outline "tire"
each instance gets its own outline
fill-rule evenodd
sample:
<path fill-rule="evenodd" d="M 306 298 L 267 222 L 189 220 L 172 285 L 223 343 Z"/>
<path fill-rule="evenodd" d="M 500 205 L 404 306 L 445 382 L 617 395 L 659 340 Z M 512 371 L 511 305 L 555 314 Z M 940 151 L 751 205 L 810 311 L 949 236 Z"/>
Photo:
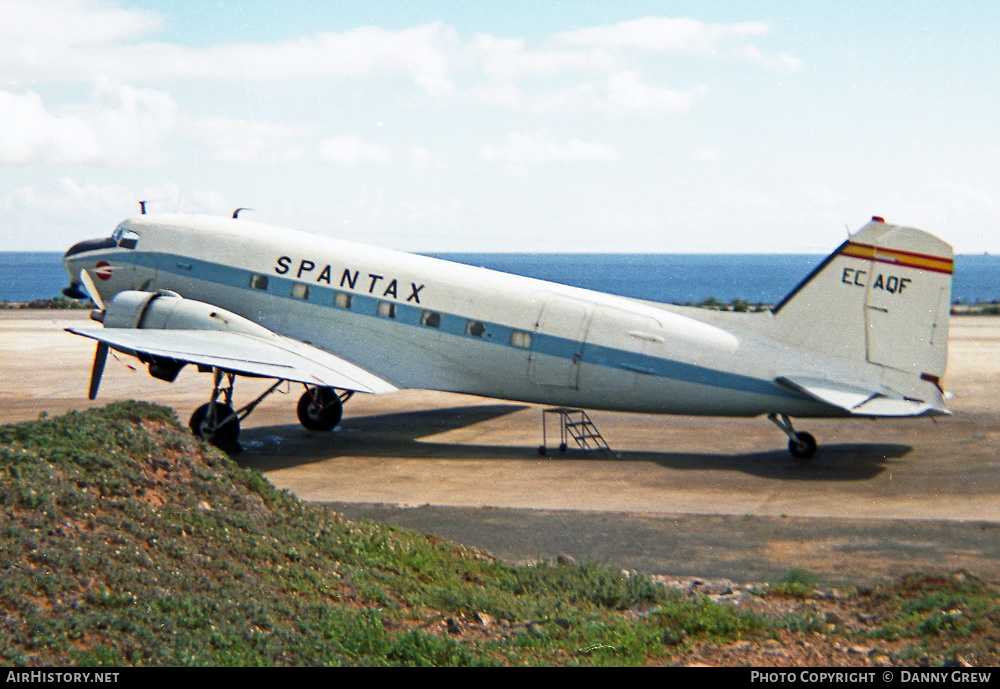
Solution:
<path fill-rule="evenodd" d="M 789 440 L 789 451 L 795 458 L 804 460 L 811 459 L 815 454 L 817 450 L 817 443 L 814 437 L 810 434 L 806 432 L 796 432 L 795 436 L 797 440 Z"/>
<path fill-rule="evenodd" d="M 332 388 L 324 387 L 306 391 L 300 398 L 297 408 L 297 414 L 300 422 L 307 430 L 329 432 L 338 425 L 342 417 L 343 407 L 341 400 Z"/>
<path fill-rule="evenodd" d="M 217 447 L 224 448 L 235 446 L 240 432 L 239 420 L 235 415 L 234 410 L 227 405 L 218 402 L 204 404 L 193 413 L 188 426 L 194 434 L 204 439 Z M 215 428 L 208 428 L 207 423 L 211 404 L 215 405 L 215 419 L 221 419 L 233 416 L 228 421 Z"/>

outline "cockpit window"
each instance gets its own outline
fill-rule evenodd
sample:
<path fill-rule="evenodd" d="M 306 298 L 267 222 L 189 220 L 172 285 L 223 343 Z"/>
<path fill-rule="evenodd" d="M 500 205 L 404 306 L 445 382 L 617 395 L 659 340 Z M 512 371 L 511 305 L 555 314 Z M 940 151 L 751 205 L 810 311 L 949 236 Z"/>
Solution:
<path fill-rule="evenodd" d="M 133 249 L 136 247 L 139 237 L 138 233 L 131 230 L 120 230 L 115 233 L 121 232 L 117 240 L 117 245 L 122 248 Z"/>
<path fill-rule="evenodd" d="M 124 223 L 116 228 L 112 234 L 111 239 L 116 246 L 128 249 L 135 249 L 139 238 L 139 233 L 126 228 Z"/>

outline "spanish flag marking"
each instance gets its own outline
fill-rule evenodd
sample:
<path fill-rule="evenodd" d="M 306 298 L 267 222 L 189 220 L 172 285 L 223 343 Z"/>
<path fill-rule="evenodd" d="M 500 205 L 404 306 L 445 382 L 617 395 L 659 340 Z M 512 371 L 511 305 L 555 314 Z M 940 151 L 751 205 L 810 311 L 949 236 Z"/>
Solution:
<path fill-rule="evenodd" d="M 841 251 L 841 255 L 904 267 L 947 274 L 953 274 L 953 259 L 874 246 L 860 243 L 849 242 Z"/>

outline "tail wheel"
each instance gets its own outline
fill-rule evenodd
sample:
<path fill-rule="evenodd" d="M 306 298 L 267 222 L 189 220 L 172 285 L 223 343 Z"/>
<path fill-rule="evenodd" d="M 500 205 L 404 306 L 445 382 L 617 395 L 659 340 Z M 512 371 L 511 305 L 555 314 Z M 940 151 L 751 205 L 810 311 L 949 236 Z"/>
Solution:
<path fill-rule="evenodd" d="M 809 433 L 800 431 L 795 433 L 795 439 L 790 439 L 788 447 L 791 454 L 797 459 L 809 459 L 813 457 L 817 450 L 817 443 L 814 437 Z"/>
<path fill-rule="evenodd" d="M 297 413 L 299 421 L 306 429 L 314 431 L 330 431 L 340 423 L 343 411 L 343 405 L 340 398 L 332 388 L 324 387 L 307 389 L 298 402 Z"/>
<path fill-rule="evenodd" d="M 230 447 L 236 444 L 240 432 L 239 421 L 232 407 L 222 403 L 214 402 L 202 405 L 193 414 L 189 423 L 191 431 L 217 447 Z"/>

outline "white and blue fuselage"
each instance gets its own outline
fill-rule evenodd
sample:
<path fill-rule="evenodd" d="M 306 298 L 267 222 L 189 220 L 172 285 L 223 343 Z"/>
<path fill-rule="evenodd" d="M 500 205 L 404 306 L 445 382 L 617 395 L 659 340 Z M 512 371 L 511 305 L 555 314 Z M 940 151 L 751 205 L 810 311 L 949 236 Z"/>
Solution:
<path fill-rule="evenodd" d="M 843 416 L 848 414 L 776 381 L 783 376 L 885 383 L 877 367 L 859 367 L 774 338 L 774 314 L 715 314 L 698 309 L 664 306 L 440 260 L 235 219 L 180 215 L 141 215 L 122 222 L 111 241 L 83 243 L 66 253 L 66 267 L 72 277 L 84 269 L 97 277 L 95 284 L 105 302 L 124 290 L 166 290 L 231 311 L 277 333 L 327 351 L 400 387 L 449 391 L 504 399 L 584 408 L 674 414 L 742 416 L 777 414 L 792 416 Z"/>

